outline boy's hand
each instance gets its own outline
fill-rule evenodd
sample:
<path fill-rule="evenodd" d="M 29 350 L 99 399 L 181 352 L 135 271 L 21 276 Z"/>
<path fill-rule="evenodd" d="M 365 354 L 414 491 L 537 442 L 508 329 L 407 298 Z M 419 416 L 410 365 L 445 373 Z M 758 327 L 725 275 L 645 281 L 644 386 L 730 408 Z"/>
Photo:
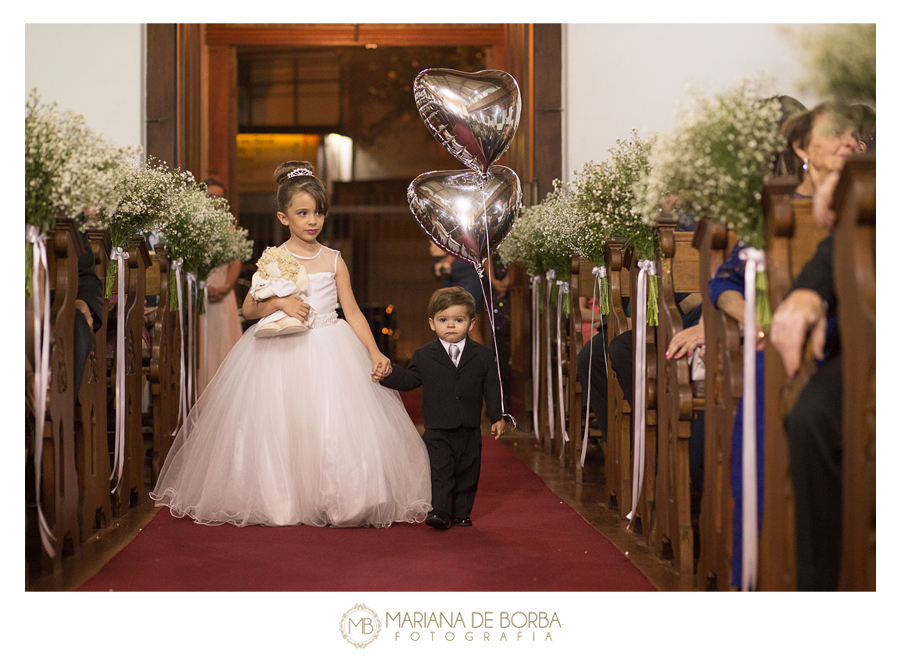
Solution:
<path fill-rule="evenodd" d="M 505 431 L 506 421 L 502 419 L 491 425 L 491 432 L 495 439 L 499 439 Z"/>

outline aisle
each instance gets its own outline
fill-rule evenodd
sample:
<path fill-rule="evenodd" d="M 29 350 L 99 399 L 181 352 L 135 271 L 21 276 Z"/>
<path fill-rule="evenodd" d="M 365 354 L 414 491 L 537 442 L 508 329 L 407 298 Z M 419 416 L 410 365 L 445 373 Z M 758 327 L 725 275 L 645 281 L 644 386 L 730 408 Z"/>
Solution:
<path fill-rule="evenodd" d="M 188 519 L 174 519 L 164 507 L 136 538 L 79 589 L 85 591 L 650 591 L 655 588 L 623 554 L 556 495 L 500 442 L 485 436 L 482 477 L 470 528 L 455 528 L 441 532 L 423 525 L 398 524 L 386 529 L 340 529 L 297 526 L 277 528 L 263 527 L 201 526 Z"/>

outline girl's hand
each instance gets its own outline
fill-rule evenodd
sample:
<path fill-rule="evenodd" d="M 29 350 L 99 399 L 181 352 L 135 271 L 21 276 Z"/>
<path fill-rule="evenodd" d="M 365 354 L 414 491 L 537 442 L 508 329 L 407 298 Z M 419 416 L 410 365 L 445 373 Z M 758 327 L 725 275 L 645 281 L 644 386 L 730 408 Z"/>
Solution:
<path fill-rule="evenodd" d="M 390 360 L 385 356 L 379 352 L 372 355 L 373 364 L 373 368 L 370 374 L 373 382 L 379 382 L 390 374 L 392 369 Z"/>
<path fill-rule="evenodd" d="M 289 316 L 297 319 L 303 322 L 307 321 L 310 309 L 310 305 L 304 301 L 299 294 L 296 294 L 281 298 L 278 298 L 278 307 Z"/>

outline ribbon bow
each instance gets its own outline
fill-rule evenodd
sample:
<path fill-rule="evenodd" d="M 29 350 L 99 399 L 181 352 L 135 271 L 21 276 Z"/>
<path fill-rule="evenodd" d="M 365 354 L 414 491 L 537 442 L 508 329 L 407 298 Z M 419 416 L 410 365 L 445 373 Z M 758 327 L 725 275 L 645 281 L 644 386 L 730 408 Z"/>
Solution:
<path fill-rule="evenodd" d="M 582 439 L 582 448 L 580 460 L 581 468 L 585 465 L 589 433 L 590 398 L 591 386 L 591 377 L 593 358 L 593 335 L 589 341 L 588 382 L 587 389 L 585 394 L 587 401 L 585 408 L 584 431 Z M 592 298 L 598 298 L 598 286 L 602 294 L 602 288 L 601 279 L 607 278 L 607 270 L 605 266 L 593 266 L 592 271 L 595 280 Z M 605 356 L 605 350 L 606 340 L 604 334 L 602 319 L 600 325 L 600 329 L 604 351 L 604 365 L 606 368 L 608 381 L 608 367 Z M 593 327 L 595 306 L 592 303 L 591 312 L 591 327 Z M 607 428 L 601 428 L 605 437 L 608 432 Z M 605 309 L 601 300 L 601 315 Z"/>
<path fill-rule="evenodd" d="M 25 224 L 25 240 L 32 245 L 32 294 L 35 300 L 34 307 L 34 387 L 35 407 L 34 467 L 39 531 L 42 544 L 50 557 L 56 557 L 53 545 L 55 538 L 42 511 L 41 498 L 42 451 L 44 422 L 47 404 L 47 391 L 49 378 L 50 350 L 50 299 L 49 272 L 46 245 L 46 235 L 37 226 Z M 41 273 L 43 271 L 45 283 L 42 298 L 39 300 Z"/>
<path fill-rule="evenodd" d="M 554 270 L 548 270 L 545 276 L 548 283 L 546 294 L 547 305 L 546 322 L 545 328 L 546 334 L 546 383 L 549 431 L 551 441 L 555 438 L 555 411 L 553 397 L 553 387 L 551 337 L 550 302 L 552 294 L 552 283 L 556 278 L 556 274 Z"/>
<path fill-rule="evenodd" d="M 116 374 L 115 393 L 116 415 L 113 467 L 109 480 L 116 479 L 116 484 L 112 491 L 116 492 L 121 484 L 124 474 L 125 444 L 125 425 L 126 421 L 125 406 L 126 393 L 125 340 L 125 280 L 124 261 L 131 256 L 122 246 L 113 247 L 110 257 L 117 262 L 117 316 L 116 339 Z"/>
<path fill-rule="evenodd" d="M 647 321 L 648 276 L 656 276 L 656 262 L 651 260 L 640 260 L 636 291 L 635 354 L 635 392 L 634 396 L 635 404 L 633 411 L 634 423 L 634 457 L 632 487 L 632 507 L 626 518 L 633 524 L 643 483 L 646 442 L 646 343 Z"/>
<path fill-rule="evenodd" d="M 540 389 L 539 367 L 540 361 L 540 288 L 541 276 L 530 276 L 530 286 L 532 293 L 531 307 L 532 315 L 532 395 L 533 417 L 533 428 L 536 438 L 540 443 L 539 401 Z"/>
<path fill-rule="evenodd" d="M 765 271 L 765 253 L 757 248 L 747 247 L 739 251 L 739 258 L 746 262 L 744 278 L 744 297 L 743 394 L 742 409 L 743 413 L 742 482 L 742 590 L 747 591 L 756 587 L 757 579 L 758 547 L 757 469 L 756 438 L 756 287 L 757 273 Z"/>

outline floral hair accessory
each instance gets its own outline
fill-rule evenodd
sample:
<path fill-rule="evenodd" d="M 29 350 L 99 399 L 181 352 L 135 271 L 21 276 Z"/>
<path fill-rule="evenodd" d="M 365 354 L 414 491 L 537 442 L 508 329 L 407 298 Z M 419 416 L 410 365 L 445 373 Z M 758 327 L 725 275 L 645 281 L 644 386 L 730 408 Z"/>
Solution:
<path fill-rule="evenodd" d="M 313 172 L 307 168 L 297 168 L 288 173 L 287 178 L 288 179 L 299 176 L 313 176 Z"/>

